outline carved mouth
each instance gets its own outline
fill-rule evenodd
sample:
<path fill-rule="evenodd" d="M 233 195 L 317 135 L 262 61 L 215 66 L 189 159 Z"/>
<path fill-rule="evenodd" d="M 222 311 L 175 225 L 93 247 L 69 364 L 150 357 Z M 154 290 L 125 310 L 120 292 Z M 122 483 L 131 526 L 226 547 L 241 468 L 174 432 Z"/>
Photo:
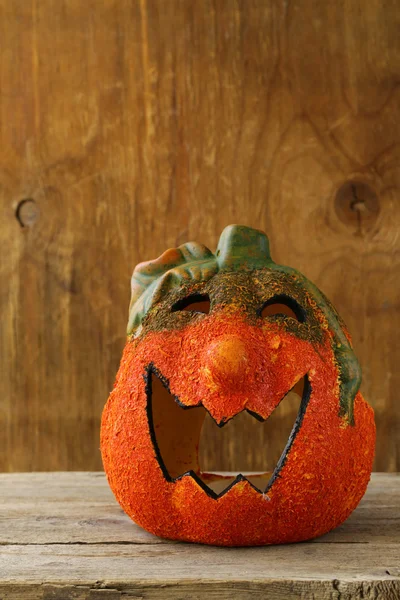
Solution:
<path fill-rule="evenodd" d="M 187 406 L 181 403 L 178 397 L 171 394 L 168 382 L 153 365 L 149 365 L 145 374 L 147 401 L 147 413 L 151 438 L 158 463 L 167 481 L 174 482 L 186 477 L 192 477 L 210 498 L 218 499 L 240 482 L 246 481 L 260 494 L 268 492 L 278 477 L 284 465 L 303 420 L 311 394 L 311 387 L 307 373 L 293 387 L 286 393 L 276 407 L 271 416 L 294 388 L 301 388 L 301 400 L 296 418 L 280 457 L 273 470 L 235 475 L 201 471 L 198 461 L 198 450 L 201 431 L 207 412 L 203 405 Z M 251 411 L 245 411 L 260 422 L 266 421 L 259 415 Z M 227 422 L 217 422 L 211 417 L 220 428 L 225 426 Z"/>

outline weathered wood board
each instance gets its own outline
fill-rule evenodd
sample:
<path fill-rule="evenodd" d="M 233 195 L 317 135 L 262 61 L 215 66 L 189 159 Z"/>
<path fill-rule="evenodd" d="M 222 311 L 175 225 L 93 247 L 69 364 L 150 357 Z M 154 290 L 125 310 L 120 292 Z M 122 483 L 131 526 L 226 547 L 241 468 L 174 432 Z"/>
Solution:
<path fill-rule="evenodd" d="M 398 0 L 340 1 L 301 0 L 270 2 L 263 0 L 84 0 L 0 0 L 0 471 L 101 469 L 98 433 L 101 410 L 113 383 L 124 341 L 131 271 L 137 262 L 155 257 L 167 248 L 194 238 L 214 248 L 222 228 L 232 222 L 263 228 L 269 233 L 274 259 L 302 270 L 332 299 L 350 328 L 364 371 L 363 392 L 375 409 L 378 427 L 377 470 L 400 471 L 399 332 L 400 117 L 400 13 Z M 231 434 L 220 442 L 210 422 L 202 448 L 205 469 L 223 469 L 254 468 L 254 456 L 279 456 L 293 413 L 289 410 L 276 424 L 272 437 L 260 427 L 255 435 L 251 421 L 232 423 Z"/>
<path fill-rule="evenodd" d="M 150 535 L 134 524 L 121 510 L 114 499 L 102 473 L 68 473 L 1 474 L 0 482 L 0 599 L 5 600 L 111 599 L 158 598 L 184 599 L 189 598 L 270 598 L 278 600 L 296 598 L 396 600 L 400 595 L 400 476 L 393 474 L 374 474 L 366 494 L 360 505 L 345 523 L 334 531 L 311 542 L 282 546 L 258 548 L 220 548 L 169 542 Z"/>

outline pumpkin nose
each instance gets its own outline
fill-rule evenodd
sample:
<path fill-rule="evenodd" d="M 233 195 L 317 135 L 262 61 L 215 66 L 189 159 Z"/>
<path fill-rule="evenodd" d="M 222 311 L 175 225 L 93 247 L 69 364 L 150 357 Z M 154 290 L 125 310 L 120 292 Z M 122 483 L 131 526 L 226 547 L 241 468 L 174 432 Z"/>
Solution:
<path fill-rule="evenodd" d="M 207 365 L 212 379 L 215 384 L 221 384 L 230 383 L 236 385 L 244 379 L 250 367 L 249 360 L 245 345 L 239 337 L 232 335 L 226 335 L 215 340 L 208 346 L 207 353 Z"/>

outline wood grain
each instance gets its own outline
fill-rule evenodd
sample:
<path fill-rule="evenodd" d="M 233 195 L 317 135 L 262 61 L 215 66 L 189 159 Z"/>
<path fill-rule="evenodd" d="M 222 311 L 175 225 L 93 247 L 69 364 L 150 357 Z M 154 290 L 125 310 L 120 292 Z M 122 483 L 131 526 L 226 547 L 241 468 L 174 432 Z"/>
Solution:
<path fill-rule="evenodd" d="M 0 474 L 0 522 L 4 525 L 0 529 L 0 545 L 20 544 L 75 543 L 124 543 L 167 543 L 163 539 L 153 536 L 134 524 L 116 502 L 103 473 L 66 472 L 50 475 L 46 473 Z M 396 474 L 373 474 L 368 490 L 360 505 L 347 521 L 328 535 L 316 539 L 312 543 L 391 543 L 400 539 L 399 485 L 400 476 Z"/>
<path fill-rule="evenodd" d="M 0 471 L 101 469 L 98 434 L 100 414 L 118 367 L 126 327 L 130 275 L 136 262 L 155 257 L 167 248 L 195 238 L 213 248 L 224 225 L 235 222 L 267 230 L 275 260 L 302 270 L 333 300 L 351 330 L 364 372 L 362 391 L 375 409 L 378 428 L 376 470 L 400 471 L 399 345 L 396 338 L 399 329 L 400 113 L 400 13 L 397 0 L 345 1 L 181 0 L 57 0 L 0 0 L 0 329 Z M 264 448 L 276 455 L 284 443 L 287 415 L 277 422 L 272 442 L 260 429 L 257 446 L 247 443 L 254 437 L 250 424 L 240 424 L 233 437 L 220 443 L 212 428 L 205 433 L 204 468 L 236 469 L 239 458 L 249 467 Z M 348 209 L 337 210 L 336 194 L 348 195 Z M 356 195 L 357 190 L 367 190 L 367 199 Z M 371 207 L 370 199 L 374 194 L 378 204 Z"/>
<path fill-rule="evenodd" d="M 307 543 L 261 548 L 220 548 L 169 542 L 147 534 L 125 516 L 113 498 L 102 473 L 59 473 L 1 474 L 0 481 L 0 596 L 3 600 L 96 599 L 169 598 L 173 599 L 200 598 L 270 598 L 278 600 L 296 598 L 316 598 L 336 600 L 340 598 L 397 600 L 400 593 L 400 476 L 392 474 L 374 474 L 366 494 L 360 505 L 343 525 L 327 535 Z"/>

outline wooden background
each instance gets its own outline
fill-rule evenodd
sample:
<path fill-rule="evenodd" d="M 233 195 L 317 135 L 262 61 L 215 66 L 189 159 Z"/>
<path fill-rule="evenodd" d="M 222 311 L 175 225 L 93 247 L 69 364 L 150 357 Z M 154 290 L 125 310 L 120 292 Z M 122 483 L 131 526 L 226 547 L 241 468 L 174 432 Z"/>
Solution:
<path fill-rule="evenodd" d="M 363 392 L 375 409 L 378 428 L 376 470 L 400 470 L 399 327 L 400 107 L 400 8 L 398 0 L 291 0 L 0 0 L 0 317 L 1 321 L 0 436 L 0 471 L 101 469 L 98 434 L 101 411 L 115 376 L 125 336 L 131 270 L 137 262 L 155 257 L 167 248 L 194 239 L 214 248 L 223 226 L 234 222 L 266 229 L 275 260 L 299 268 L 331 298 L 347 322 L 364 369 Z M 205 465 L 231 467 L 238 456 L 250 467 L 253 432 L 252 424 L 236 425 L 236 439 L 225 439 L 220 447 L 214 429 L 208 428 L 203 450 Z M 260 428 L 257 442 L 266 448 L 270 458 L 281 451 L 280 433 L 294 418 L 290 406 L 269 437 Z"/>

